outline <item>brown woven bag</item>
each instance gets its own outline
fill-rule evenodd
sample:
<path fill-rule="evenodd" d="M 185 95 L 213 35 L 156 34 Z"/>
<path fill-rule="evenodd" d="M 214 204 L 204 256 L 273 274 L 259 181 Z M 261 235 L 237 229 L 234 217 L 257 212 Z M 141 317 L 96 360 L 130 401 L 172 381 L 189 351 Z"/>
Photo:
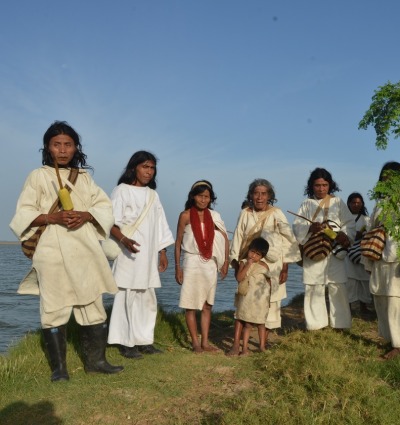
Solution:
<path fill-rule="evenodd" d="M 377 227 L 365 233 L 362 238 L 360 243 L 360 247 L 361 255 L 371 260 L 376 261 L 380 260 L 385 246 L 386 238 L 385 231 L 383 227 Z"/>

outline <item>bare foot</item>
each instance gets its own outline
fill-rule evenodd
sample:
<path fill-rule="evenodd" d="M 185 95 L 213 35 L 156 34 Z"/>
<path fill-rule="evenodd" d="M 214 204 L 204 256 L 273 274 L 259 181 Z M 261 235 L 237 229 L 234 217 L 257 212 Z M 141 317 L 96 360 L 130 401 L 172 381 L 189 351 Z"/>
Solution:
<path fill-rule="evenodd" d="M 196 345 L 198 346 L 193 346 L 192 349 L 195 354 L 200 354 L 204 351 L 201 347 L 200 345 Z"/>
<path fill-rule="evenodd" d="M 248 350 L 242 350 L 241 354 L 240 352 L 240 357 L 245 357 L 250 355 L 252 353 Z"/>
<path fill-rule="evenodd" d="M 201 347 L 204 352 L 218 352 L 219 350 L 219 349 L 210 345 L 206 345 Z"/>
<path fill-rule="evenodd" d="M 240 351 L 239 347 L 234 347 L 234 346 L 225 354 L 228 356 L 239 356 L 240 352 Z"/>
<path fill-rule="evenodd" d="M 394 348 L 382 356 L 384 360 L 390 360 L 400 355 L 400 348 Z"/>

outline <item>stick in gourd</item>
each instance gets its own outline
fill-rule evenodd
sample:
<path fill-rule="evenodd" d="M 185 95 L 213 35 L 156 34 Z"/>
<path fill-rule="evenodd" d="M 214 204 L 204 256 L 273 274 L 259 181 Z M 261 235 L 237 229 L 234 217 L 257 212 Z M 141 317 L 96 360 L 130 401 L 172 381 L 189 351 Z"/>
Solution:
<path fill-rule="evenodd" d="M 333 240 L 334 239 L 337 237 L 337 233 L 335 231 L 328 227 L 326 227 L 322 230 L 324 234 Z M 311 220 L 303 216 L 287 210 L 287 212 L 303 219 L 311 223 L 313 223 Z"/>
<path fill-rule="evenodd" d="M 64 211 L 69 211 L 73 210 L 74 207 L 72 201 L 69 191 L 64 187 L 63 186 L 60 175 L 57 161 L 53 158 L 56 173 L 60 188 L 58 192 L 58 196 L 60 200 L 62 206 Z"/>

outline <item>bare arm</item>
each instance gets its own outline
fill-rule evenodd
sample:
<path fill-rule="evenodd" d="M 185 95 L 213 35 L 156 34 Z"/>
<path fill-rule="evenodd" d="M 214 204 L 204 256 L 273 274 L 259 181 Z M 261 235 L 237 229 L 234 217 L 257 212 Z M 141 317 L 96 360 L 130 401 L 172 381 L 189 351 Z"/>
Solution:
<path fill-rule="evenodd" d="M 166 247 L 159 252 L 160 257 L 159 258 L 159 264 L 158 269 L 160 273 L 165 272 L 168 266 L 168 259 L 166 253 L 167 252 Z"/>
<path fill-rule="evenodd" d="M 221 278 L 222 280 L 227 276 L 229 265 L 229 241 L 226 233 L 224 232 L 222 232 L 218 229 L 216 229 L 216 231 L 220 231 L 224 237 L 225 243 L 225 260 L 223 265 L 220 271 Z"/>
<path fill-rule="evenodd" d="M 241 261 L 239 264 L 239 268 L 237 273 L 236 276 L 237 281 L 239 282 L 246 278 L 247 273 L 250 267 L 253 263 L 253 260 L 250 259 L 245 263 Z"/>
<path fill-rule="evenodd" d="M 174 255 L 175 253 L 175 279 L 178 284 L 183 284 L 183 272 L 180 265 L 181 250 L 181 246 L 183 238 L 184 230 L 186 225 L 189 224 L 190 220 L 189 211 L 183 211 L 180 215 L 178 221 L 176 237 Z"/>

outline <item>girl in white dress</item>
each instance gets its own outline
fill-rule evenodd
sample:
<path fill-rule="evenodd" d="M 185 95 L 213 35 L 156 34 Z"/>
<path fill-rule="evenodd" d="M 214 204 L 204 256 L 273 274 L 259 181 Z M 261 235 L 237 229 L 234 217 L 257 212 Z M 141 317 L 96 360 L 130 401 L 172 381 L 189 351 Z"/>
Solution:
<path fill-rule="evenodd" d="M 205 351 L 216 351 L 216 348 L 209 344 L 208 337 L 211 320 L 211 312 L 214 301 L 217 283 L 217 274 L 219 269 L 222 280 L 227 275 L 228 267 L 228 255 L 229 245 L 225 226 L 219 214 L 210 208 L 216 199 L 211 183 L 205 179 L 194 183 L 188 195 L 188 199 L 185 205 L 185 210 L 180 214 L 178 222 L 175 249 L 175 277 L 178 284 L 182 285 L 180 297 L 179 307 L 184 308 L 187 326 L 191 337 L 193 350 L 196 354 Z M 201 310 L 201 344 L 198 339 L 196 316 L 196 310 Z M 184 254 L 182 266 L 180 262 L 182 250 Z"/>

